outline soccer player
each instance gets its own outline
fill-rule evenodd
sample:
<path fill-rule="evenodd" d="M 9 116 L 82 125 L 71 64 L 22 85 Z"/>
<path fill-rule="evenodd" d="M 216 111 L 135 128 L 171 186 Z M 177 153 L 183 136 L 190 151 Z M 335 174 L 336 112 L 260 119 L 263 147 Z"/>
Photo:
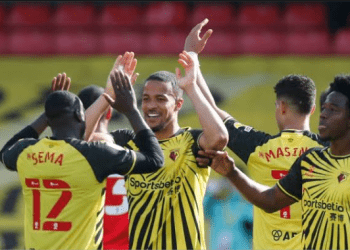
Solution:
<path fill-rule="evenodd" d="M 128 227 L 129 223 L 128 216 L 128 205 L 126 193 L 124 177 L 117 174 L 107 176 L 104 222 L 103 249 L 129 249 Z M 108 133 L 108 127 L 112 114 L 112 109 L 110 106 L 101 117 L 96 128 L 95 132 L 89 141 L 100 141 L 98 140 L 108 141 L 114 143 L 114 138 Z M 104 92 L 103 88 L 95 85 L 91 85 L 81 90 L 78 95 L 82 102 L 86 111 Z"/>
<path fill-rule="evenodd" d="M 134 142 L 141 148 L 138 152 L 122 148 L 114 144 L 97 142 L 88 142 L 82 141 L 85 129 L 85 118 L 83 105 L 77 96 L 67 91 L 56 91 L 50 94 L 45 103 L 45 112 L 37 120 L 14 136 L 4 147 L 1 151 L 1 157 L 4 164 L 10 170 L 17 171 L 23 189 L 25 204 L 25 245 L 27 249 L 102 249 L 105 179 L 110 174 L 150 173 L 162 167 L 164 158 L 160 147 L 153 133 L 143 119 L 136 105 L 136 99 L 133 89 L 129 80 L 122 71 L 113 71 L 110 76 L 116 99 L 112 100 L 110 96 L 104 95 L 109 101 L 112 107 L 125 115 L 129 120 L 136 134 Z M 38 137 L 48 124 L 52 131 L 52 137 L 39 140 Z"/>
<path fill-rule="evenodd" d="M 323 104 L 318 127 L 321 139 L 330 141 L 330 146 L 311 148 L 295 161 L 287 175 L 272 187 L 261 185 L 248 178 L 234 166 L 234 161 L 224 152 L 206 151 L 206 156 L 213 158 L 212 169 L 226 176 L 250 202 L 269 213 L 275 212 L 298 201 L 301 201 L 302 213 L 302 249 L 350 249 L 350 202 L 350 163 L 350 75 L 335 77 L 330 85 L 330 89 Z"/>
<path fill-rule="evenodd" d="M 284 77 L 275 85 L 274 90 L 276 94 L 276 108 L 275 112 L 277 124 L 280 131 L 277 135 L 271 135 L 240 123 L 230 115 L 217 107 L 200 71 L 198 70 L 197 83 L 208 100 L 223 120 L 229 133 L 229 142 L 227 146 L 246 163 L 251 178 L 260 183 L 269 186 L 275 185 L 277 181 L 287 174 L 294 161 L 309 148 L 326 144 L 315 134 L 310 131 L 309 120 L 315 109 L 316 88 L 314 82 L 306 76 L 292 75 Z M 280 211 L 270 214 L 259 208 L 254 206 L 253 239 L 253 249 L 301 249 L 301 207 L 299 203 L 291 206 L 283 207 Z M 208 23 L 207 19 L 195 27 L 188 36 L 185 43 L 185 50 L 195 52 L 194 56 L 202 51 L 213 30 L 208 30 L 202 38 L 198 37 L 203 26 Z M 199 162 L 207 162 L 206 160 L 198 159 Z"/>
<path fill-rule="evenodd" d="M 196 84 L 197 67 L 185 51 L 178 60 L 185 69 L 186 75 L 181 77 L 180 69 L 176 69 L 176 76 L 172 73 L 165 71 L 156 72 L 146 79 L 142 95 L 142 108 L 145 120 L 154 132 L 161 145 L 165 158 L 164 169 L 151 174 L 133 174 L 126 176 L 126 186 L 129 204 L 129 245 L 131 249 L 206 249 L 204 233 L 203 199 L 210 172 L 210 168 L 198 166 L 196 160 L 197 153 L 200 148 L 207 149 L 219 148 L 223 149 L 226 145 L 228 137 L 226 129 L 220 118 L 206 100 Z M 181 127 L 178 123 L 178 113 L 183 104 L 182 91 L 186 93 L 191 100 L 198 115 L 203 130 L 196 130 L 189 127 Z M 133 139 L 133 135 L 127 130 L 117 130 L 112 134 L 117 143 L 128 148 L 137 149 Z M 92 116 L 106 109 L 108 103 L 103 103 L 104 99 L 100 98 L 89 108 L 88 113 Z"/>

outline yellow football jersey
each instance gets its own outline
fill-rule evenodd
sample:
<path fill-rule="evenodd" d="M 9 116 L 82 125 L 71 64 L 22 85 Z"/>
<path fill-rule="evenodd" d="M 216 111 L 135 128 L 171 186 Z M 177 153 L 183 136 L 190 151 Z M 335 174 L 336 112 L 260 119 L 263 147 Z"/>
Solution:
<path fill-rule="evenodd" d="M 199 167 L 196 162 L 196 156 L 199 148 L 198 143 L 198 139 L 202 131 L 187 128 L 181 130 L 172 137 L 166 140 L 159 141 L 165 157 L 165 163 L 163 168 L 154 173 L 148 174 L 132 174 L 127 176 L 126 182 L 126 186 L 129 204 L 129 245 L 131 249 L 206 249 L 204 234 L 204 226 L 203 201 L 210 172 L 208 167 Z M 127 136 L 128 131 L 119 130 L 117 133 L 112 133 L 116 142 L 121 145 L 127 143 L 127 147 L 137 150 L 137 148 L 133 142 L 131 136 Z"/>
<path fill-rule="evenodd" d="M 225 124 L 229 132 L 229 140 L 228 147 L 247 164 L 250 177 L 257 182 L 271 187 L 275 185 L 279 179 L 283 178 L 288 172 L 295 160 L 310 148 L 320 146 L 324 143 L 314 134 L 308 131 L 289 130 L 285 130 L 274 136 L 258 131 L 249 126 L 243 125 L 231 118 L 225 120 Z M 253 236 L 253 249 L 301 249 L 301 240 L 302 232 L 301 228 L 302 214 L 300 203 L 296 203 L 291 206 L 286 207 L 274 213 L 267 213 L 254 205 Z"/>
<path fill-rule="evenodd" d="M 336 156 L 331 154 L 329 148 L 314 148 L 309 151 L 299 159 L 292 167 L 289 174 L 283 179 L 279 181 L 278 185 L 283 192 L 296 200 L 301 200 L 302 212 L 302 226 L 303 230 L 302 239 L 302 245 L 303 249 L 350 249 L 350 191 L 350 155 L 342 156 Z"/>

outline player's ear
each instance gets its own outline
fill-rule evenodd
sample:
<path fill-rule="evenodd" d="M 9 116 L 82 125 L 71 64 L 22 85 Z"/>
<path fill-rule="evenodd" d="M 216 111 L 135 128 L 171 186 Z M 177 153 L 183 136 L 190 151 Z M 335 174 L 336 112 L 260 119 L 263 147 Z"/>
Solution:
<path fill-rule="evenodd" d="M 285 101 L 281 100 L 280 103 L 280 109 L 282 114 L 285 114 L 287 110 L 288 106 L 288 105 Z"/>
<path fill-rule="evenodd" d="M 316 108 L 316 105 L 313 105 L 313 106 L 310 113 L 312 115 L 314 112 Z"/>
<path fill-rule="evenodd" d="M 106 119 L 109 120 L 111 119 L 112 115 L 112 109 L 113 111 L 112 107 L 109 107 L 109 108 L 106 115 Z"/>
<path fill-rule="evenodd" d="M 179 98 L 176 100 L 176 104 L 175 111 L 179 111 L 181 109 L 184 102 L 183 98 Z"/>
<path fill-rule="evenodd" d="M 79 123 L 80 121 L 80 123 L 85 121 L 84 114 L 84 113 L 80 111 L 82 110 L 77 109 L 74 111 L 74 117 Z"/>

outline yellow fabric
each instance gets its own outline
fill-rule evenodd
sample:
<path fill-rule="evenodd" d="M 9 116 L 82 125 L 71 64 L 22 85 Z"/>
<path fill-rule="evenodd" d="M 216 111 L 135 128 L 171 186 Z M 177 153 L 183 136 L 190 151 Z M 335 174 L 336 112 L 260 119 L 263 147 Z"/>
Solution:
<path fill-rule="evenodd" d="M 163 168 L 154 173 L 148 174 L 133 174 L 127 177 L 126 186 L 129 203 L 129 216 L 130 222 L 129 229 L 131 249 L 206 249 L 204 231 L 203 198 L 205 194 L 206 186 L 210 172 L 209 168 L 199 168 L 196 164 L 195 156 L 192 151 L 192 147 L 196 140 L 188 130 L 183 133 L 164 141 L 160 141 L 163 151 L 165 159 L 165 164 Z M 133 149 L 137 149 L 134 143 L 128 142 Z"/>
<path fill-rule="evenodd" d="M 104 196 L 103 189 L 105 186 L 105 182 L 99 183 L 96 178 L 90 165 L 83 155 L 68 143 L 64 141 L 58 141 L 47 139 L 43 139 L 34 145 L 27 147 L 20 155 L 17 162 L 17 168 L 21 184 L 23 188 L 23 192 L 25 203 L 25 245 L 27 249 L 97 249 L 102 240 L 103 232 L 103 212 Z M 57 210 L 57 206 L 62 207 Z"/>
<path fill-rule="evenodd" d="M 250 155 L 247 165 L 250 177 L 257 182 L 271 187 L 275 185 L 279 179 L 284 176 L 298 157 L 309 148 L 322 146 L 317 141 L 313 140 L 309 137 L 302 134 L 302 131 L 294 131 L 292 132 L 282 132 L 280 136 L 270 139 L 267 143 L 257 147 L 254 153 Z M 278 211 L 274 213 L 267 213 L 254 205 L 253 244 L 253 249 L 302 249 L 301 240 L 301 222 L 302 214 L 300 201 L 282 211 Z"/>

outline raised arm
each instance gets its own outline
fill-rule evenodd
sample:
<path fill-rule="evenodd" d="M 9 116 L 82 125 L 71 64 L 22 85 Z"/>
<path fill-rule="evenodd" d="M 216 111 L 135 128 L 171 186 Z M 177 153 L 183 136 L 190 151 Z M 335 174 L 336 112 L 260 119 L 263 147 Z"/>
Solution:
<path fill-rule="evenodd" d="M 32 138 L 37 139 L 41 134 L 47 127 L 48 126 L 47 121 L 47 119 L 45 113 L 43 113 L 29 125 L 24 128 L 12 137 L 4 146 L 1 150 L 0 153 L 0 159 L 2 162 L 4 152 L 21 139 L 28 138 Z M 65 73 L 61 74 L 60 73 L 55 77 L 54 77 L 51 84 L 52 84 L 52 91 L 63 90 L 64 90 L 68 91 L 70 87 L 71 82 L 71 78 L 67 77 Z"/>
<path fill-rule="evenodd" d="M 223 120 L 230 116 L 227 112 L 224 111 L 217 107 L 215 101 L 203 76 L 199 66 L 198 55 L 204 48 L 209 38 L 213 32 L 212 28 L 206 31 L 202 38 L 200 36 L 201 31 L 203 27 L 207 24 L 209 20 L 205 19 L 200 23 L 195 26 L 190 32 L 185 41 L 184 50 L 188 52 L 192 56 L 193 60 L 197 61 L 198 68 L 197 73 L 197 77 L 196 82 L 200 89 L 206 99 L 215 110 L 218 114 L 222 120 Z"/>
<path fill-rule="evenodd" d="M 227 152 L 208 150 L 204 151 L 199 151 L 199 154 L 212 159 L 211 169 L 212 168 L 218 173 L 228 178 L 229 180 L 240 192 L 248 201 L 264 210 L 266 212 L 271 213 L 279 210 L 296 202 L 294 199 L 283 193 L 277 185 L 270 187 L 262 185 L 252 180 L 243 173 L 236 167 L 233 159 L 229 156 Z M 201 158 L 197 158 L 198 162 L 202 160 Z"/>
<path fill-rule="evenodd" d="M 123 70 L 131 79 L 132 84 L 135 83 L 139 73 L 134 73 L 135 69 L 136 69 L 137 61 L 134 57 L 134 52 L 125 52 L 123 56 L 121 55 L 118 56 L 108 77 L 107 82 L 105 89 L 105 93 L 115 100 L 115 95 L 111 81 L 110 76 L 114 70 L 118 69 Z M 98 122 L 103 114 L 109 106 L 109 104 L 103 96 L 101 96 L 87 109 L 85 113 L 86 117 L 86 121 L 85 138 L 86 141 L 90 141 L 92 139 L 92 135 L 96 129 Z"/>
<path fill-rule="evenodd" d="M 133 87 L 130 78 L 120 69 L 116 69 L 111 73 L 110 78 L 114 93 L 115 99 L 114 99 L 106 93 L 102 95 L 113 108 L 127 117 L 136 135 L 134 141 L 139 149 L 139 152 L 135 152 L 136 158 L 135 166 L 128 171 L 131 173 L 144 173 L 156 171 L 163 166 L 164 159 L 162 150 L 154 134 L 142 117 L 137 107 L 137 101 Z"/>
<path fill-rule="evenodd" d="M 178 62 L 180 63 L 185 70 L 185 76 L 181 78 L 181 72 L 177 67 L 176 73 L 179 85 L 184 91 L 187 95 L 191 101 L 199 117 L 199 120 L 203 130 L 203 134 L 199 140 L 200 147 L 204 149 L 211 149 L 222 150 L 226 146 L 228 139 L 228 134 L 227 130 L 222 121 L 211 105 L 209 103 L 200 90 L 196 82 L 198 66 L 188 53 L 184 51 L 185 52 L 180 53 Z"/>

